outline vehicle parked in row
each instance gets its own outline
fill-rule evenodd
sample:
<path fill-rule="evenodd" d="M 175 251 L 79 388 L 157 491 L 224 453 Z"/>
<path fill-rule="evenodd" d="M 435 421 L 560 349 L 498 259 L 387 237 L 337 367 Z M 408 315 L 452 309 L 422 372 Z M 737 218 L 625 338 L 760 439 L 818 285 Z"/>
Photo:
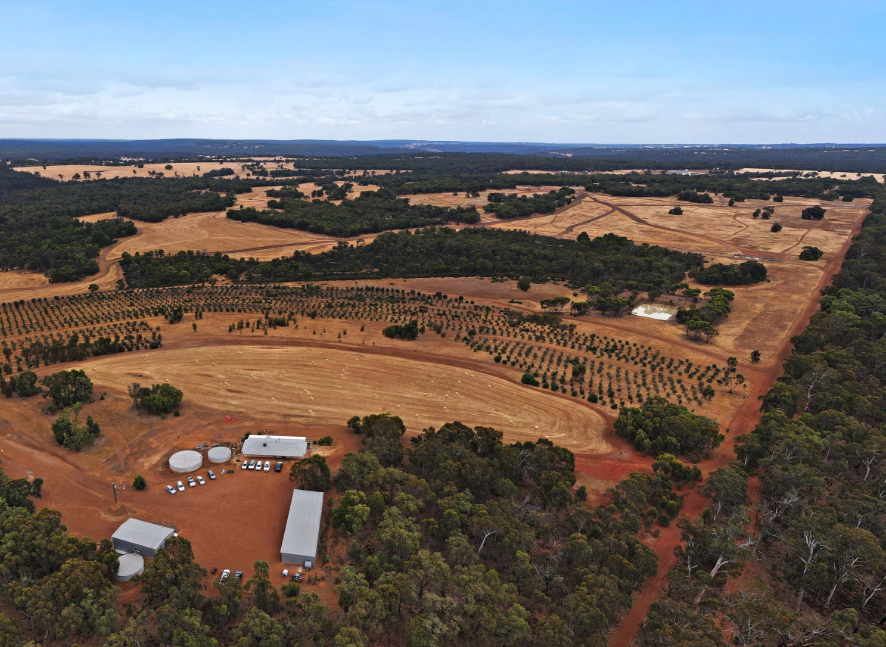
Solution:
<path fill-rule="evenodd" d="M 201 485 L 205 485 L 206 483 L 202 476 L 197 475 L 199 476 L 196 477 L 197 482 Z"/>
<path fill-rule="evenodd" d="M 185 487 L 182 481 L 178 480 L 177 485 L 178 490 L 182 492 L 185 491 Z"/>
<path fill-rule="evenodd" d="M 249 467 L 248 461 L 244 460 L 242 463 L 241 468 L 241 470 L 247 470 Z"/>
<path fill-rule="evenodd" d="M 248 465 L 248 469 L 253 470 L 255 469 L 256 462 L 253 458 L 253 460 L 250 460 Z"/>
<path fill-rule="evenodd" d="M 213 470 L 209 470 L 208 473 L 210 480 L 214 480 L 217 478 Z"/>
<path fill-rule="evenodd" d="M 189 487 L 196 487 L 196 483 L 194 479 L 194 478 L 189 476 L 187 479 Z"/>
<path fill-rule="evenodd" d="M 175 487 L 174 489 L 171 485 L 167 485 L 166 488 L 166 489 L 169 493 L 174 495 L 176 492 Z"/>
<path fill-rule="evenodd" d="M 264 467 L 263 471 L 267 473 L 268 472 L 270 472 L 270 463 L 269 461 L 265 461 L 264 463 Z"/>
<path fill-rule="evenodd" d="M 237 571 L 234 573 L 234 577 L 237 579 L 242 579 L 243 575 L 243 572 L 241 571 Z"/>
<path fill-rule="evenodd" d="M 222 572 L 220 579 L 220 582 L 225 582 L 230 575 L 231 573 L 230 569 L 224 569 Z"/>
<path fill-rule="evenodd" d="M 275 466 L 275 472 L 281 472 L 283 466 L 283 462 L 282 461 L 278 461 Z"/>

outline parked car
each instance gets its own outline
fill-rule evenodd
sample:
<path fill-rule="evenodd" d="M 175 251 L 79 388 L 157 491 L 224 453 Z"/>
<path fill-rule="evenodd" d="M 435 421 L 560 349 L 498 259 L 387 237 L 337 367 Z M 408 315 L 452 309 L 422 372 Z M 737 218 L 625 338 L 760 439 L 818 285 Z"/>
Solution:
<path fill-rule="evenodd" d="M 269 461 L 265 461 L 264 464 L 264 472 L 270 472 L 270 463 Z"/>
<path fill-rule="evenodd" d="M 248 461 L 245 460 L 242 462 L 241 469 L 244 470 L 248 469 Z"/>
<path fill-rule="evenodd" d="M 199 474 L 196 478 L 197 482 L 201 485 L 205 485 L 205 481 L 202 476 L 199 476 Z"/>
<path fill-rule="evenodd" d="M 250 460 L 248 465 L 248 469 L 253 470 L 255 469 L 256 462 L 253 458 L 253 460 Z"/>
<path fill-rule="evenodd" d="M 242 579 L 243 575 L 243 572 L 241 571 L 236 571 L 234 574 L 235 578 L 240 579 Z"/>
<path fill-rule="evenodd" d="M 209 470 L 208 473 L 210 480 L 214 480 L 217 478 L 213 470 Z"/>
<path fill-rule="evenodd" d="M 225 582 L 230 575 L 231 573 L 230 569 L 224 569 L 222 572 L 220 579 L 220 582 Z"/>
<path fill-rule="evenodd" d="M 253 468 L 253 470 L 257 471 L 261 470 L 262 466 L 262 462 L 259 460 L 258 460 Z"/>
<path fill-rule="evenodd" d="M 183 482 L 179 480 L 177 483 L 177 486 L 178 490 L 182 492 L 186 490 L 185 489 Z"/>
<path fill-rule="evenodd" d="M 282 461 L 278 461 L 275 466 L 275 472 L 281 472 L 283 466 L 283 462 Z"/>
<path fill-rule="evenodd" d="M 171 494 L 175 494 L 176 492 L 175 487 L 174 489 L 171 485 L 167 485 L 166 488 L 167 491 Z"/>
<path fill-rule="evenodd" d="M 193 477 L 188 477 L 187 479 L 189 487 L 196 487 L 196 483 Z"/>
<path fill-rule="evenodd" d="M 214 574 L 218 571 L 218 567 L 217 566 L 213 566 L 211 570 L 211 573 Z"/>

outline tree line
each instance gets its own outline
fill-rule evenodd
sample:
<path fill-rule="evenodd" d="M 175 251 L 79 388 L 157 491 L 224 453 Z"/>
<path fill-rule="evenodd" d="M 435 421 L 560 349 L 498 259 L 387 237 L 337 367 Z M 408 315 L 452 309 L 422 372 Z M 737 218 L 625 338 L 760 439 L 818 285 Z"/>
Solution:
<path fill-rule="evenodd" d="M 386 191 L 365 192 L 353 199 L 344 198 L 339 205 L 319 200 L 308 202 L 299 199 L 283 198 L 275 201 L 273 206 L 284 211 L 264 210 L 260 211 L 253 208 L 231 209 L 227 211 L 227 218 L 244 222 L 254 222 L 284 228 L 288 228 L 337 237 L 349 237 L 395 229 L 400 229 L 457 223 L 476 223 L 480 221 L 479 213 L 473 208 L 453 208 L 428 205 L 411 205 L 407 199 L 401 199 Z"/>
<path fill-rule="evenodd" d="M 647 244 L 637 244 L 624 237 L 608 234 L 594 239 L 568 240 L 533 235 L 522 231 L 470 228 L 457 231 L 446 228 L 428 228 L 423 230 L 384 233 L 368 244 L 340 242 L 333 250 L 318 254 L 297 251 L 293 256 L 264 262 L 191 252 L 168 255 L 157 252 L 123 256 L 122 263 L 128 285 L 132 287 L 155 287 L 200 283 L 215 275 L 225 275 L 236 281 L 257 282 L 299 281 L 375 277 L 465 276 L 530 277 L 534 283 L 560 279 L 576 286 L 609 282 L 619 289 L 656 290 L 660 292 L 682 280 L 688 270 L 702 266 L 702 257 L 696 254 L 678 252 Z"/>

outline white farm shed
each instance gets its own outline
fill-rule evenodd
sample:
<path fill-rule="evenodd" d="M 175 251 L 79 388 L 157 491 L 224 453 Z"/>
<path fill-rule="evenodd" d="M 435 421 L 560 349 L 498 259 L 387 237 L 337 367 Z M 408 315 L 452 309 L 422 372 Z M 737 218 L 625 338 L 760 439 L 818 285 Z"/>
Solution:
<path fill-rule="evenodd" d="M 323 493 L 294 489 L 281 547 L 281 557 L 283 563 L 303 564 L 309 568 L 316 564 L 317 550 L 323 506 Z"/>
<path fill-rule="evenodd" d="M 307 441 L 305 437 L 262 435 L 251 435 L 243 442 L 242 453 L 245 457 L 267 458 L 303 458 L 307 451 Z"/>

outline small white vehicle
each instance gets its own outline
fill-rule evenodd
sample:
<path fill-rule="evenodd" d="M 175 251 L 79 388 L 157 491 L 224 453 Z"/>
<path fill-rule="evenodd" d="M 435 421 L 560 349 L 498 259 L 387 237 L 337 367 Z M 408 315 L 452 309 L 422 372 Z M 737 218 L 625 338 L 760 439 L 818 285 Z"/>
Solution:
<path fill-rule="evenodd" d="M 182 492 L 186 490 L 185 489 L 183 482 L 179 480 L 177 483 L 177 486 L 178 490 Z"/>
<path fill-rule="evenodd" d="M 197 476 L 196 478 L 197 482 L 201 485 L 205 485 L 206 483 L 202 476 Z"/>
<path fill-rule="evenodd" d="M 166 488 L 166 489 L 169 493 L 174 495 L 176 492 L 175 487 L 174 489 L 171 485 L 167 485 Z"/>
<path fill-rule="evenodd" d="M 260 471 L 262 467 L 262 463 L 259 459 L 259 462 L 258 460 L 253 468 L 254 471 Z"/>
<path fill-rule="evenodd" d="M 241 470 L 246 470 L 249 468 L 249 464 L 248 461 L 244 460 L 242 463 L 241 468 Z"/>
<path fill-rule="evenodd" d="M 188 477 L 187 482 L 188 480 L 188 485 L 193 488 L 194 487 L 196 487 L 196 483 L 193 477 Z"/>
<path fill-rule="evenodd" d="M 220 577 L 220 582 L 224 582 L 227 580 L 231 573 L 230 569 L 224 569 Z"/>
<path fill-rule="evenodd" d="M 217 478 L 213 470 L 209 470 L 208 473 L 210 480 L 214 480 Z"/>
<path fill-rule="evenodd" d="M 263 471 L 267 473 L 268 472 L 270 472 L 270 463 L 269 461 L 265 461 Z"/>

